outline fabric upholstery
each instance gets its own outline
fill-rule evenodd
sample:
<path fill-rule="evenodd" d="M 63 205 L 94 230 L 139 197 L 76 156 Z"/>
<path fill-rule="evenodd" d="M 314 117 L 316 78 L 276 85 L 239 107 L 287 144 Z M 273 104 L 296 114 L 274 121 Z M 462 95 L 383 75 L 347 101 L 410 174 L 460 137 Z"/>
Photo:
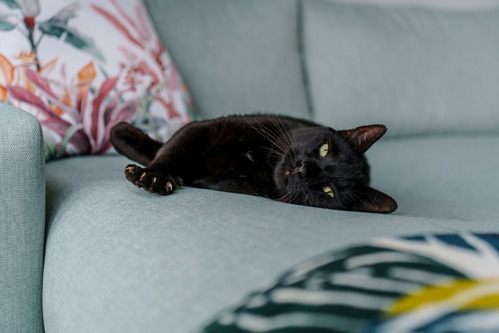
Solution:
<path fill-rule="evenodd" d="M 43 151 L 43 141 L 41 127 L 35 117 L 23 111 L 7 105 L 0 102 L 0 265 L 0 332 L 43 332 L 42 309 L 42 280 L 45 222 L 45 165 Z"/>
<path fill-rule="evenodd" d="M 182 333 L 198 329 L 211 318 L 215 312 L 238 300 L 245 294 L 294 264 L 319 253 L 369 240 L 375 237 L 451 231 L 498 232 L 497 217 L 499 210 L 497 206 L 499 179 L 495 177 L 499 162 L 499 155 L 490 153 L 490 148 L 499 146 L 499 136 L 467 137 L 417 138 L 402 140 L 382 140 L 371 148 L 369 155 L 372 168 L 373 186 L 393 196 L 399 202 L 399 209 L 393 214 L 383 215 L 326 210 L 280 203 L 256 197 L 184 187 L 170 197 L 154 195 L 137 188 L 125 180 L 124 169 L 128 161 L 121 156 L 80 157 L 50 162 L 47 166 L 47 237 L 43 301 L 46 332 L 83 332 L 103 330 L 109 332 L 137 331 Z M 481 200 L 477 192 L 491 197 Z"/>
<path fill-rule="evenodd" d="M 385 140 L 375 144 L 368 152 L 372 169 L 373 186 L 381 188 L 395 197 L 406 214 L 448 219 L 453 218 L 480 221 L 488 219 L 492 222 L 498 215 L 499 211 L 498 200 L 499 178 L 495 170 L 499 170 L 499 157 L 497 153 L 499 145 L 499 136 L 493 135 L 484 135 L 473 137 L 463 136 L 459 137 L 451 136 L 413 138 Z M 495 227 L 488 231 L 498 231 Z"/>
<path fill-rule="evenodd" d="M 158 31 L 190 90 L 196 108 L 204 118 L 211 118 L 223 115 L 238 113 L 268 112 L 291 115 L 305 118 L 309 117 L 306 94 L 298 48 L 298 0 L 245 1 L 217 0 L 198 1 L 194 0 L 144 0 Z"/>
<path fill-rule="evenodd" d="M 304 55 L 314 115 L 317 121 L 328 124 L 335 128 L 346 128 L 373 123 L 382 123 L 390 128 L 388 135 L 406 135 L 436 133 L 499 133 L 499 114 L 496 109 L 499 103 L 499 40 L 495 33 L 499 28 L 499 9 L 477 10 L 448 10 L 406 6 L 378 6 L 370 4 L 352 4 L 321 0 L 305 0 L 303 4 L 303 35 Z"/>

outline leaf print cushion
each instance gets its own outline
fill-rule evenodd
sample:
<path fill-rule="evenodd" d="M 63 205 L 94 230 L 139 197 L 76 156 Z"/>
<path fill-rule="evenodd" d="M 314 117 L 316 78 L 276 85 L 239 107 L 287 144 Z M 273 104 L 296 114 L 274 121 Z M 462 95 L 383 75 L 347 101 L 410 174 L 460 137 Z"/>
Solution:
<path fill-rule="evenodd" d="M 305 261 L 286 272 L 268 287 L 251 293 L 240 306 L 222 312 L 217 319 L 204 329 L 203 333 L 298 332 L 355 332 L 360 333 L 459 332 L 499 332 L 499 234 L 449 234 L 375 240 L 365 245 L 327 253 Z"/>
<path fill-rule="evenodd" d="M 110 128 L 120 121 L 131 122 L 156 139 L 164 141 L 176 130 L 191 119 L 191 104 L 189 95 L 176 68 L 153 28 L 140 0 L 81 0 L 73 3 L 63 0 L 0 0 L 0 102 L 10 103 L 35 115 L 43 126 L 46 160 L 76 154 L 102 154 L 112 150 L 109 139 Z"/>

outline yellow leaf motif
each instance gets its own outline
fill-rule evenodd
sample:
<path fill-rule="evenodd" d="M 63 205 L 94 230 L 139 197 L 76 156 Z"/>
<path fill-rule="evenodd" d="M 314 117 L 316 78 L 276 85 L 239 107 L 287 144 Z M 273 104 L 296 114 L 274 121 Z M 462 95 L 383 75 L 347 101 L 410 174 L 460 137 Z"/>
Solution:
<path fill-rule="evenodd" d="M 61 100 L 63 103 L 71 107 L 73 107 L 73 103 L 72 102 L 71 97 L 67 88 L 64 88 L 65 91 L 63 96 Z"/>
<path fill-rule="evenodd" d="M 394 316 L 420 310 L 426 308 L 438 307 L 458 310 L 499 309 L 499 279 L 489 279 L 487 280 L 456 280 L 444 285 L 425 287 L 401 299 L 394 304 L 386 311 L 389 316 Z"/>
<path fill-rule="evenodd" d="M 64 113 L 57 105 L 53 104 L 51 107 L 52 111 L 57 115 L 59 116 L 59 117 L 63 115 Z"/>
<path fill-rule="evenodd" d="M 1 54 L 0 55 L 0 85 L 6 86 L 11 84 L 13 82 L 14 78 L 14 72 L 15 68 L 14 67 L 6 57 Z"/>
<path fill-rule="evenodd" d="M 0 101 L 4 101 L 5 102 L 7 98 L 7 92 L 6 88 L 5 88 L 2 86 L 0 86 Z"/>
<path fill-rule="evenodd" d="M 36 54 L 30 51 L 21 51 L 18 56 L 14 56 L 13 58 L 20 60 L 25 63 L 29 63 L 30 62 L 36 58 Z"/>
<path fill-rule="evenodd" d="M 44 75 L 48 75 L 52 72 L 56 65 L 58 61 L 58 59 L 57 57 L 55 58 L 45 65 L 41 67 L 40 72 L 46 74 Z"/>
<path fill-rule="evenodd" d="M 96 75 L 95 69 L 92 61 L 89 63 L 79 71 L 78 75 L 78 79 L 79 79 L 81 85 L 85 85 L 87 86 L 91 84 L 91 83 L 94 79 Z"/>
<path fill-rule="evenodd" d="M 20 81 L 23 82 L 24 86 L 24 87 L 28 92 L 35 93 L 36 89 L 35 87 L 28 78 L 24 69 L 21 74 L 22 78 Z M 22 84 L 19 85 L 23 86 Z"/>

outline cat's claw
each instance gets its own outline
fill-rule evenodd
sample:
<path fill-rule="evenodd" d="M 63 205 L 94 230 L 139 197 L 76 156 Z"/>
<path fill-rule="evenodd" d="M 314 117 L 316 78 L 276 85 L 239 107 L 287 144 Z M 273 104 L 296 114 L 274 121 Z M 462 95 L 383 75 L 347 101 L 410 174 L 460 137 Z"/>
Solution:
<path fill-rule="evenodd" d="M 151 170 L 146 168 L 142 168 L 136 165 L 128 165 L 125 169 L 125 173 L 127 180 L 128 180 L 140 188 L 142 188 L 149 192 L 156 193 L 163 195 L 167 195 L 171 194 L 181 186 L 183 182 L 180 177 L 169 176 L 154 170 Z"/>
<path fill-rule="evenodd" d="M 132 175 L 135 171 L 135 167 L 133 166 L 128 166 L 125 168 L 125 172 L 132 173 Z"/>

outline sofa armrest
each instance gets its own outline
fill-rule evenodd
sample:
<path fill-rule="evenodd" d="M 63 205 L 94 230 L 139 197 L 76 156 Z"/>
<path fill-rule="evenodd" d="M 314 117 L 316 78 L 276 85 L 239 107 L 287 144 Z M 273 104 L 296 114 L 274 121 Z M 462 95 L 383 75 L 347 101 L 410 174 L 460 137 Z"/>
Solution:
<path fill-rule="evenodd" d="M 24 111 L 0 102 L 0 315 L 0 332 L 43 332 L 42 305 L 42 281 L 45 223 L 45 168 L 43 138 L 40 124 L 36 118 Z"/>

